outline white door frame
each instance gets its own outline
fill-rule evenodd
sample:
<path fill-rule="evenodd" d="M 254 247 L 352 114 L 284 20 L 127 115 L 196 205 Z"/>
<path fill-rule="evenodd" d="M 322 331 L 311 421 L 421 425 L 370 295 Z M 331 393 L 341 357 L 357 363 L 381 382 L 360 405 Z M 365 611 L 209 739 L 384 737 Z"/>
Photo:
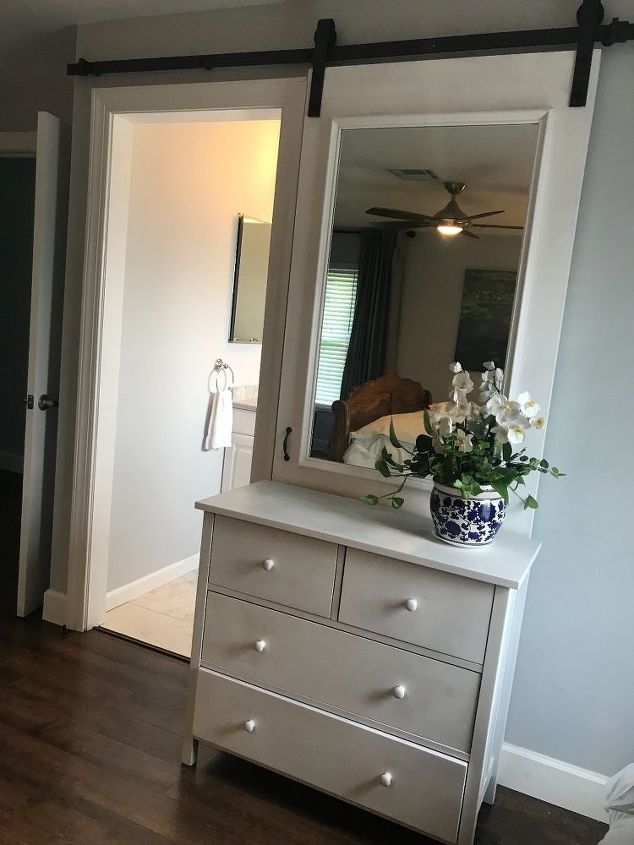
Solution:
<path fill-rule="evenodd" d="M 107 558 L 111 492 L 104 464 L 112 463 L 112 451 L 108 445 L 100 451 L 100 425 L 112 426 L 112 408 L 107 395 L 112 393 L 112 349 L 103 343 L 110 330 L 106 285 L 106 252 L 113 132 L 117 115 L 160 112 L 260 109 L 281 109 L 281 126 L 276 186 L 261 363 L 260 386 L 252 479 L 271 478 L 272 468 L 296 196 L 307 81 L 305 77 L 285 79 L 266 79 L 92 89 L 89 171 L 79 355 L 77 418 L 74 451 L 67 594 L 67 627 L 84 631 L 101 621 L 105 605 Z M 104 380 L 104 350 L 108 349 L 107 374 Z"/>

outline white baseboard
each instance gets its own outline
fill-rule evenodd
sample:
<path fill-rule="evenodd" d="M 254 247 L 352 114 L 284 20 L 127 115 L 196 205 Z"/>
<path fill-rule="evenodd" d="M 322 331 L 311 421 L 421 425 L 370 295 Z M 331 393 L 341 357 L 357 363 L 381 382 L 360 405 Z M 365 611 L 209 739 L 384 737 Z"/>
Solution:
<path fill-rule="evenodd" d="M 140 596 L 198 568 L 199 562 L 198 553 L 187 558 L 169 565 L 127 584 L 107 592 L 106 599 L 106 612 L 120 605 L 133 600 Z"/>
<path fill-rule="evenodd" d="M 4 451 L 0 451 L 0 470 L 3 470 L 18 474 L 23 474 L 23 455 L 16 454 Z"/>
<path fill-rule="evenodd" d="M 51 589 L 47 589 L 44 594 L 44 599 L 42 615 L 43 620 L 61 626 L 66 625 L 66 594 Z"/>
<path fill-rule="evenodd" d="M 603 822 L 607 822 L 607 816 L 603 808 L 608 777 L 512 744 L 504 743 L 501 754 L 498 776 L 499 784 L 544 801 Z"/>

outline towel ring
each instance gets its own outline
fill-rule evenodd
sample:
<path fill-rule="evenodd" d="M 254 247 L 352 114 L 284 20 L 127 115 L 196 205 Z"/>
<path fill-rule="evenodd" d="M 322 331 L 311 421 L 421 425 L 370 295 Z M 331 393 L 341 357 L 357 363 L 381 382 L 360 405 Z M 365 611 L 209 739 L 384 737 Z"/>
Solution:
<path fill-rule="evenodd" d="M 229 388 L 233 388 L 235 383 L 235 377 L 234 372 L 230 365 L 219 358 L 215 361 L 214 366 L 209 375 L 208 382 L 208 389 L 209 393 L 215 392 L 219 392 L 219 375 L 222 374 L 223 378 L 223 385 L 222 390 Z M 214 382 L 215 391 L 212 391 L 212 377 L 216 378 Z M 227 371 L 231 374 L 231 382 L 229 382 Z"/>

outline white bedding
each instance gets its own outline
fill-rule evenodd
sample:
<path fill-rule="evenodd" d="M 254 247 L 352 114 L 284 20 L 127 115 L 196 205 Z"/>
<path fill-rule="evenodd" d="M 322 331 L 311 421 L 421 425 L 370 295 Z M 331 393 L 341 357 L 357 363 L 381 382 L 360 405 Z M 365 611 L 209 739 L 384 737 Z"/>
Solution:
<path fill-rule="evenodd" d="M 350 436 L 350 443 L 343 457 L 343 462 L 351 465 L 374 468 L 384 446 L 397 462 L 401 463 L 410 456 L 418 436 L 424 433 L 423 411 L 416 412 L 384 416 L 354 432 Z M 390 420 L 393 420 L 397 438 L 404 448 L 399 450 L 391 444 L 389 438 Z"/>

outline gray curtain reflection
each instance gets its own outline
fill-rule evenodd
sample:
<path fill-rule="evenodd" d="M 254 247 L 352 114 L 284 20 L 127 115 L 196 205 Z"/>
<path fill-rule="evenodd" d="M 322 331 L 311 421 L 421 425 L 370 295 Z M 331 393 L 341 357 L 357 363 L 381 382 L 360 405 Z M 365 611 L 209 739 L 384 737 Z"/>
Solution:
<path fill-rule="evenodd" d="M 375 229 L 362 230 L 358 273 L 356 303 L 350 341 L 342 379 L 341 398 L 345 399 L 353 388 L 384 374 L 388 347 L 388 331 L 393 260 L 398 234 L 394 231 Z"/>

